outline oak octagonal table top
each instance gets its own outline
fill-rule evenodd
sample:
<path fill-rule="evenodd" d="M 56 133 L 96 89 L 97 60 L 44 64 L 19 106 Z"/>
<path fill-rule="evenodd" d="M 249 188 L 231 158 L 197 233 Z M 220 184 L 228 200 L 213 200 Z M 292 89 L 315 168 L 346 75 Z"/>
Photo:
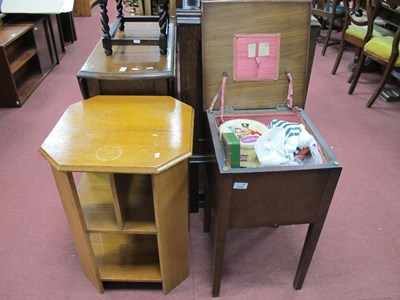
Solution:
<path fill-rule="evenodd" d="M 73 104 L 68 108 L 42 145 L 39 151 L 58 171 L 71 171 L 157 174 L 191 156 L 193 131 L 194 111 L 190 106 L 168 96 L 98 96 Z"/>

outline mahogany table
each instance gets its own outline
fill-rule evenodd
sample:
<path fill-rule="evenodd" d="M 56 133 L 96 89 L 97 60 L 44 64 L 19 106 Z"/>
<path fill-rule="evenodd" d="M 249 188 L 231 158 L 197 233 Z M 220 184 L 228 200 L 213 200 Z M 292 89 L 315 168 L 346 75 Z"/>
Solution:
<path fill-rule="evenodd" d="M 172 21 L 169 25 L 168 46 L 168 51 L 166 55 L 160 54 L 158 46 L 135 46 L 117 45 L 113 47 L 113 55 L 108 56 L 104 55 L 103 48 L 101 40 L 96 46 L 77 75 L 78 82 L 84 99 L 99 95 L 162 95 L 175 96 L 176 72 L 176 26 Z M 126 35 L 137 37 L 153 37 L 158 35 L 158 24 L 150 23 L 139 23 L 135 26 L 131 23 L 127 23 L 124 31 L 119 33 L 122 38 Z"/>

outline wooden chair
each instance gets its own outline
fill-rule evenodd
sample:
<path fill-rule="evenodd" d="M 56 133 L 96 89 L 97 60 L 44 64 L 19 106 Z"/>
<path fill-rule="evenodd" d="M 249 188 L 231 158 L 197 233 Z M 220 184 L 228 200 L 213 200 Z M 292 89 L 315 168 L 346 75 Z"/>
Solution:
<path fill-rule="evenodd" d="M 376 89 L 370 98 L 366 106 L 371 107 L 383 89 L 386 82 L 390 76 L 393 68 L 400 67 L 399 47 L 400 35 L 400 12 L 398 9 L 400 6 L 400 0 L 388 0 L 384 1 L 380 0 L 375 0 L 374 7 L 371 6 L 368 10 L 368 28 L 360 58 L 356 68 L 354 71 L 354 77 L 347 93 L 352 94 L 357 84 L 362 71 L 363 66 L 367 57 L 372 60 L 377 62 L 385 67 L 382 77 Z M 395 26 L 396 30 L 394 36 L 373 36 L 373 31 L 374 21 L 378 16 L 382 19 Z"/>
<path fill-rule="evenodd" d="M 171 8 L 169 6 L 169 0 L 158 0 L 158 8 L 159 6 L 158 16 L 124 16 L 122 0 L 116 0 L 117 17 L 115 22 L 112 23 L 111 28 L 109 25 L 109 19 L 107 7 L 108 0 L 97 0 L 100 7 L 100 16 L 103 35 L 102 42 L 105 54 L 109 56 L 112 55 L 112 45 L 129 45 L 138 46 L 142 45 L 146 46 L 153 45 L 159 45 L 161 54 L 165 55 L 167 52 L 168 30 L 168 26 L 170 19 L 170 15 L 175 16 L 175 0 Z M 123 32 L 125 27 L 125 22 L 156 22 L 159 24 L 160 30 L 159 38 L 141 38 L 137 37 L 132 40 L 132 38 L 122 38 L 117 35 L 118 30 Z M 171 10 L 173 14 L 169 14 Z"/>
<path fill-rule="evenodd" d="M 327 22 L 328 28 L 327 34 L 325 39 L 324 44 L 322 51 L 322 55 L 325 55 L 326 50 L 329 45 L 331 33 L 334 27 L 334 20 L 341 19 L 345 17 L 345 12 L 344 7 L 339 4 L 341 0 L 312 0 L 312 13 L 315 17 L 323 22 Z"/>
<path fill-rule="evenodd" d="M 354 63 L 356 64 L 359 59 L 361 51 L 364 45 L 364 40 L 367 32 L 368 24 L 367 17 L 365 16 L 366 12 L 370 5 L 371 0 L 367 0 L 364 8 L 356 7 L 352 10 L 349 6 L 348 1 L 344 1 L 345 13 L 345 20 L 343 26 L 341 39 L 339 48 L 334 66 L 331 73 L 334 76 L 336 72 L 341 60 L 346 44 L 350 44 L 356 48 Z M 392 31 L 385 28 L 374 23 L 373 36 L 382 36 L 393 35 Z M 352 12 L 357 10 L 357 11 L 361 10 L 363 12 L 362 16 L 357 16 Z M 352 78 L 350 76 L 349 83 L 350 83 Z"/>

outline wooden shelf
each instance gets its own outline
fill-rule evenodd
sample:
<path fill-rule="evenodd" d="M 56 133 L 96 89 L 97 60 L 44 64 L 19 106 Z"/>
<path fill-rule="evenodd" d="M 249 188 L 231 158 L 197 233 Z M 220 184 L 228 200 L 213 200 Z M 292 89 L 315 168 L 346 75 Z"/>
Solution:
<path fill-rule="evenodd" d="M 17 91 L 20 103 L 20 105 L 22 105 L 32 93 L 35 89 L 38 84 L 40 83 L 43 78 L 41 73 L 40 70 L 35 70 L 35 71 L 28 74 L 20 83 L 16 82 L 18 89 Z"/>
<path fill-rule="evenodd" d="M 6 24 L 3 24 L 0 28 L 0 93 L 2 96 L 0 102 L 0 107 L 18 107 L 22 105 L 53 67 L 56 62 L 51 51 L 52 44 L 49 31 L 49 25 L 45 18 L 39 16 L 28 20 L 22 18 L 13 20 Z"/>
<path fill-rule="evenodd" d="M 152 235 L 137 235 L 93 233 L 90 237 L 101 280 L 106 281 L 148 282 L 162 282 L 162 278 L 160 269 L 158 253 L 157 240 L 156 236 Z"/>
<path fill-rule="evenodd" d="M 29 60 L 37 54 L 37 50 L 34 48 L 30 48 L 22 51 L 18 55 L 17 59 L 16 59 L 10 63 L 10 65 L 11 73 L 14 74 L 28 62 L 29 62 Z"/>
<path fill-rule="evenodd" d="M 154 216 L 154 210 L 151 187 L 151 177 L 148 175 L 134 174 L 120 175 L 119 180 L 126 180 L 128 187 L 127 193 L 123 196 L 127 201 L 125 221 L 124 228 L 120 230 L 117 223 L 116 214 L 114 207 L 114 200 L 109 175 L 105 173 L 84 173 L 78 188 L 78 192 L 86 222 L 88 231 L 93 232 L 120 232 L 142 234 L 157 234 Z"/>

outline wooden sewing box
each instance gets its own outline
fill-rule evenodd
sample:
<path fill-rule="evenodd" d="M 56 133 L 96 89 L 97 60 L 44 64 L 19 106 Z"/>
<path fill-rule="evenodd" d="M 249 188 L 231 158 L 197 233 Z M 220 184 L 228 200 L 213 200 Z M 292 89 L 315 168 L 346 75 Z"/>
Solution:
<path fill-rule="evenodd" d="M 310 1 L 294 0 L 257 0 L 253 1 L 233 0 L 222 1 L 210 0 L 202 0 L 202 29 L 203 81 L 204 110 L 207 111 L 220 86 L 223 72 L 229 73 L 225 88 L 225 121 L 237 118 L 249 118 L 267 123 L 273 119 L 279 119 L 304 124 L 307 130 L 317 140 L 324 163 L 292 166 L 288 165 L 248 168 L 231 168 L 227 165 L 217 128 L 221 124 L 218 106 L 211 111 L 206 112 L 210 134 L 210 151 L 215 152 L 216 162 L 207 165 L 207 192 L 205 204 L 205 230 L 209 231 L 212 218 L 214 235 L 213 278 L 212 296 L 219 296 L 227 229 L 300 224 L 309 224 L 308 230 L 293 284 L 295 289 L 301 289 L 327 215 L 340 175 L 342 167 L 303 109 L 305 107 L 309 74 L 308 65 L 311 8 Z M 288 93 L 288 72 L 293 80 L 293 106 L 297 109 L 288 109 L 285 104 Z"/>

